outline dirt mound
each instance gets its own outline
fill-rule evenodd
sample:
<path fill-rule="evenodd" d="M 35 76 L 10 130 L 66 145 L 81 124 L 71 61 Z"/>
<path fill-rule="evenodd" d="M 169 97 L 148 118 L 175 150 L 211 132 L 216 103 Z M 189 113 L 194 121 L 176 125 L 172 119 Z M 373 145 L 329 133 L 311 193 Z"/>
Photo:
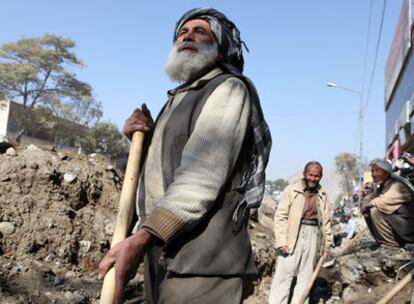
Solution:
<path fill-rule="evenodd" d="M 8 303 L 49 303 L 55 301 L 71 303 L 85 303 L 96 297 L 96 288 L 89 288 L 93 292 L 88 294 L 87 288 L 100 283 L 96 280 L 98 263 L 109 246 L 114 226 L 116 210 L 118 204 L 121 186 L 121 176 L 107 159 L 97 154 L 88 156 L 71 153 L 60 153 L 52 149 L 42 150 L 34 146 L 23 148 L 17 148 L 0 155 L 0 299 L 8 299 Z M 10 299 L 12 295 L 15 302 Z"/>

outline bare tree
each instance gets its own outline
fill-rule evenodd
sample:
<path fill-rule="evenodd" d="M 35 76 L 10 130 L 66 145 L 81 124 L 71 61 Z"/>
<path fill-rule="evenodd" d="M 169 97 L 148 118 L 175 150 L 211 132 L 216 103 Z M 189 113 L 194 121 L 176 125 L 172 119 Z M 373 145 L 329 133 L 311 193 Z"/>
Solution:
<path fill-rule="evenodd" d="M 71 50 L 76 46 L 72 40 L 53 35 L 47 34 L 39 38 L 31 38 L 18 40 L 17 42 L 4 44 L 0 48 L 0 94 L 11 100 L 21 103 L 24 108 L 19 122 L 22 128 L 21 132 L 33 132 L 35 128 L 42 128 L 54 132 L 56 128 L 56 124 L 49 120 L 51 116 L 70 121 L 86 127 L 90 126 L 102 116 L 102 104 L 94 99 L 90 85 L 77 79 L 75 74 L 69 71 L 69 67 L 82 68 L 83 64 Z"/>

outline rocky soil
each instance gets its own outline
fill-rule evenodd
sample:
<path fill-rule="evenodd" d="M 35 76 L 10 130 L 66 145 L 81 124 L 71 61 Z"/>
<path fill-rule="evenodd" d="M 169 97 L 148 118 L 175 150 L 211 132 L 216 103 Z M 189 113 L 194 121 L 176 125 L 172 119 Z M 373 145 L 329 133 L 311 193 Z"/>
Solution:
<path fill-rule="evenodd" d="M 116 212 L 122 185 L 122 175 L 109 160 L 98 154 L 86 156 L 67 152 L 59 152 L 50 147 L 39 148 L 35 146 L 21 147 L 0 143 L 0 304 L 53 303 L 98 303 L 101 284 L 97 279 L 99 261 L 108 249 L 114 228 Z M 363 243 L 369 244 L 372 240 L 366 239 L 359 244 L 355 252 L 337 259 L 335 266 L 322 270 L 312 292 L 311 303 L 374 303 L 392 287 L 398 266 L 384 264 L 371 251 L 364 249 Z M 259 222 L 250 222 L 250 230 L 260 275 L 256 279 L 254 293 L 245 301 L 249 304 L 266 303 L 275 264 L 275 254 L 271 224 L 271 218 L 276 206 L 270 198 L 266 198 L 259 214 Z M 126 303 L 144 303 L 142 288 L 142 270 L 137 275 L 127 287 L 126 296 Z M 409 284 L 391 303 L 401 304 L 410 303 L 412 286 Z M 400 277 L 404 275 L 410 267 L 400 271 Z"/>
<path fill-rule="evenodd" d="M 0 155 L 0 303 L 89 303 L 98 297 L 100 283 L 97 279 L 97 266 L 105 251 L 109 248 L 122 181 L 120 175 L 106 158 L 96 154 L 88 156 L 69 153 L 60 153 L 52 149 L 42 150 L 34 146 L 9 148 L 7 152 Z"/>

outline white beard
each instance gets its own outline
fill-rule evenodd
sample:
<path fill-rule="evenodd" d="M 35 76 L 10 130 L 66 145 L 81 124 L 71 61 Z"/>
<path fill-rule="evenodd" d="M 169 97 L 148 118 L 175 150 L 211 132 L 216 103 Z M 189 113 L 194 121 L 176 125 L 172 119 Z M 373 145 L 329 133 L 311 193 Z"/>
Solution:
<path fill-rule="evenodd" d="M 169 56 L 164 68 L 166 72 L 172 80 L 185 83 L 194 78 L 201 71 L 205 68 L 213 64 L 218 59 L 218 46 L 216 42 L 212 44 L 205 43 L 184 42 L 175 45 L 170 52 Z M 183 51 L 178 50 L 185 45 L 187 45 L 198 50 L 197 52 Z"/>

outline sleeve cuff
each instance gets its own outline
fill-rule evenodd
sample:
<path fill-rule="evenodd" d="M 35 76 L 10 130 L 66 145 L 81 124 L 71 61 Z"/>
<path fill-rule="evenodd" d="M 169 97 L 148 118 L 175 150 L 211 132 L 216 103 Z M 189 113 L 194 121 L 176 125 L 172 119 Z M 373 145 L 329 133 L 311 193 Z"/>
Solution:
<path fill-rule="evenodd" d="M 171 242 L 175 237 L 178 231 L 179 231 L 184 227 L 185 223 L 178 219 L 176 215 L 170 211 L 166 209 L 162 208 L 155 208 L 151 213 L 151 214 L 144 223 L 143 227 L 166 243 Z"/>
<path fill-rule="evenodd" d="M 282 247 L 283 246 L 287 246 L 288 242 L 287 244 L 287 241 L 276 241 L 275 244 L 276 248 Z"/>

